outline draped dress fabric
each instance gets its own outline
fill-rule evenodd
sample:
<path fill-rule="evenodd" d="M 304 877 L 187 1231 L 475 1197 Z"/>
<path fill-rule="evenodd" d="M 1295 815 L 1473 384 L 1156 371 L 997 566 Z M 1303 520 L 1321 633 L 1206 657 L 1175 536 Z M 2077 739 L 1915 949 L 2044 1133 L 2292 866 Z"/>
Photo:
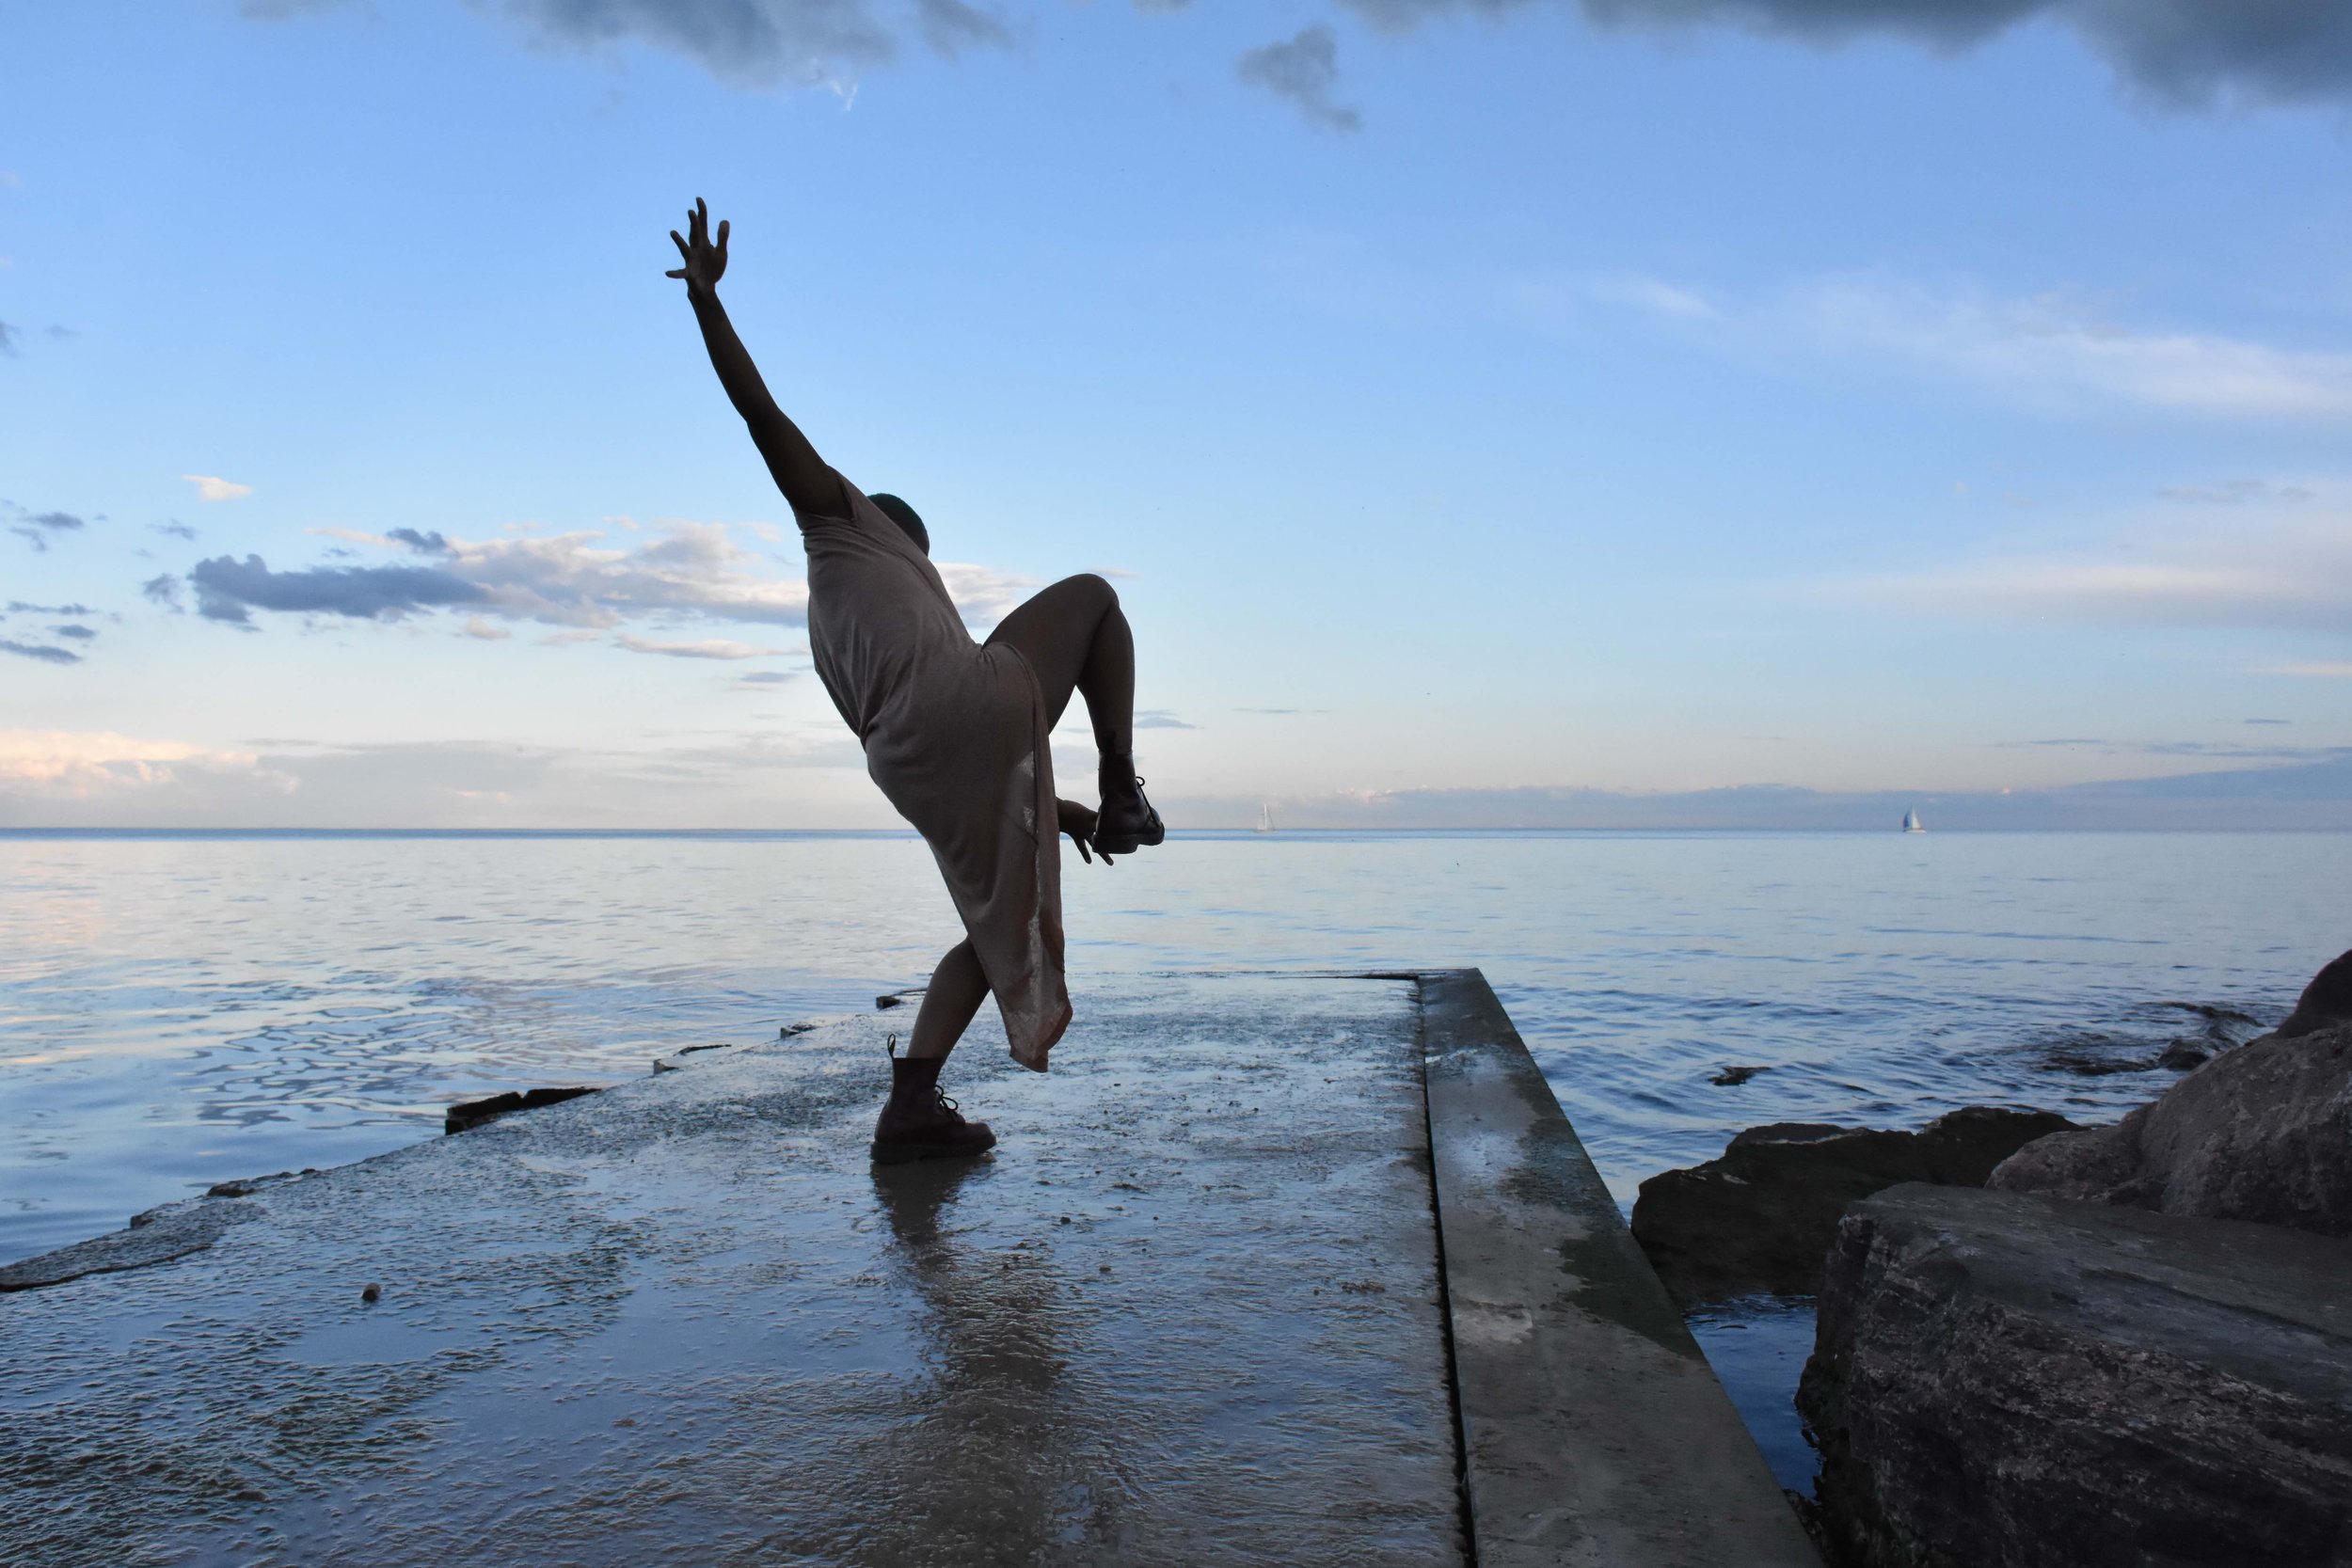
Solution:
<path fill-rule="evenodd" d="M 838 710 L 863 744 L 870 778 L 930 847 L 1001 1012 L 1012 1058 L 1039 1072 L 1072 1018 L 1064 979 L 1057 809 L 1047 720 L 1036 673 L 1017 648 L 974 641 L 931 561 L 867 497 L 842 479 L 840 515 L 797 514 L 808 558 L 808 626 L 815 667 Z"/>

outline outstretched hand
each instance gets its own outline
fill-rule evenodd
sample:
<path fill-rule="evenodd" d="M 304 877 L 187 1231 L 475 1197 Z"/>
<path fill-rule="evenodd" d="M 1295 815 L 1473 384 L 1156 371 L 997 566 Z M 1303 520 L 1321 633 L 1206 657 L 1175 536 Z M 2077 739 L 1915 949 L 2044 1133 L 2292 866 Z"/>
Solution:
<path fill-rule="evenodd" d="M 685 266 L 666 272 L 667 277 L 685 280 L 691 293 L 710 293 L 726 270 L 729 225 L 724 219 L 719 223 L 714 243 L 709 229 L 705 200 L 698 198 L 689 216 L 689 234 L 683 238 L 675 229 L 669 233 L 684 260 Z"/>
<path fill-rule="evenodd" d="M 1059 830 L 1073 838 L 1083 860 L 1091 864 L 1095 854 L 1090 847 L 1090 841 L 1098 819 L 1096 812 L 1077 802 L 1066 800 L 1057 800 L 1057 807 Z M 1112 856 L 1104 853 L 1101 858 L 1105 866 L 1112 863 Z"/>

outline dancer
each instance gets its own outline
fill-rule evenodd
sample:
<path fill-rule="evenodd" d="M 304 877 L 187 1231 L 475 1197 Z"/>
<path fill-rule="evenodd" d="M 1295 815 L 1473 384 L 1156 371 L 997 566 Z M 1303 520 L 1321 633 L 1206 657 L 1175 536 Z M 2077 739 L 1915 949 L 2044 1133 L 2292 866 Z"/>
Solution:
<path fill-rule="evenodd" d="M 877 1163 L 981 1153 L 995 1142 L 985 1123 L 965 1119 L 937 1086 L 941 1067 L 988 994 L 996 997 L 1014 1060 L 1041 1072 L 1071 1017 L 1064 978 L 1057 836 L 1067 832 L 1089 863 L 1163 842 L 1164 825 L 1144 796 L 1132 758 L 1134 646 L 1129 626 L 1108 581 L 1088 574 L 1055 582 L 1011 612 L 983 643 L 974 643 L 929 556 L 930 539 L 918 514 L 894 495 L 865 495 L 826 464 L 773 400 L 715 294 L 727 262 L 728 223 L 712 231 L 698 198 L 685 235 L 671 231 L 685 264 L 666 275 L 683 280 L 718 377 L 794 514 L 808 555 L 808 632 L 815 667 L 839 712 L 862 741 L 870 778 L 930 847 L 968 934 L 939 960 L 916 1017 L 907 1054 L 892 1053 L 893 1084 L 870 1149 Z M 1055 797 L 1049 735 L 1074 691 L 1085 698 L 1099 753 L 1100 812 Z"/>

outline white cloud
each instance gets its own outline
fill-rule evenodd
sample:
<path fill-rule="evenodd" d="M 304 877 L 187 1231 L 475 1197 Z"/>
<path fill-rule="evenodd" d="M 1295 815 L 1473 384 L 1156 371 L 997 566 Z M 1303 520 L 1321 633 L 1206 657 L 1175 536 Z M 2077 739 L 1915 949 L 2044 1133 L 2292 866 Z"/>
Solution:
<path fill-rule="evenodd" d="M 477 616 L 468 618 L 461 629 L 466 638 L 483 641 L 495 641 L 510 639 L 513 634 L 509 629 L 492 625 Z"/>
<path fill-rule="evenodd" d="M 1034 578 L 1010 574 L 979 564 L 939 562 L 934 563 L 958 610 L 971 622 L 989 626 L 1024 601 L 1038 585 Z"/>
<path fill-rule="evenodd" d="M 2352 679 L 2352 661 L 2315 661 L 2292 663 L 2265 668 L 2256 673 L 2267 674 L 2304 678 L 2333 679 Z"/>
<path fill-rule="evenodd" d="M 296 786 L 292 777 L 261 768 L 258 756 L 250 752 L 215 750 L 183 742 L 141 739 L 111 732 L 0 730 L 0 787 L 12 794 L 85 799 L 135 792 L 190 782 L 190 775 L 235 774 L 282 793 Z"/>
<path fill-rule="evenodd" d="M 615 639 L 617 645 L 636 653 L 701 659 L 737 660 L 801 652 L 793 648 L 760 646 L 730 640 L 708 640 L 683 641 L 658 641 L 624 634 Z"/>
<path fill-rule="evenodd" d="M 2055 293 L 2006 300 L 1972 291 L 1947 292 L 1840 278 L 1797 290 L 1786 307 L 1788 327 L 1817 346 L 1889 355 L 2040 404 L 2066 408 L 2120 404 L 2225 419 L 2352 420 L 2352 354 L 2285 348 L 2211 333 L 2134 327 L 2109 321 L 2079 300 Z"/>
<path fill-rule="evenodd" d="M 196 486 L 199 499 L 204 502 L 221 502 L 242 499 L 253 494 L 252 486 L 237 483 L 216 476 L 190 473 L 180 476 L 183 481 Z"/>

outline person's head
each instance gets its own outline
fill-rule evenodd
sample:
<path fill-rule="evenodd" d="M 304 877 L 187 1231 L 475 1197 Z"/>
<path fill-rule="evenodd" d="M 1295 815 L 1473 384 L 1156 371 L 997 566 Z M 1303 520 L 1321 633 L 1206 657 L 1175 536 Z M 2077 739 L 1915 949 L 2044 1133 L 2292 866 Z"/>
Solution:
<path fill-rule="evenodd" d="M 918 514 L 899 497 L 886 493 L 872 494 L 868 499 L 907 534 L 923 553 L 928 556 L 930 546 L 927 529 Z"/>

